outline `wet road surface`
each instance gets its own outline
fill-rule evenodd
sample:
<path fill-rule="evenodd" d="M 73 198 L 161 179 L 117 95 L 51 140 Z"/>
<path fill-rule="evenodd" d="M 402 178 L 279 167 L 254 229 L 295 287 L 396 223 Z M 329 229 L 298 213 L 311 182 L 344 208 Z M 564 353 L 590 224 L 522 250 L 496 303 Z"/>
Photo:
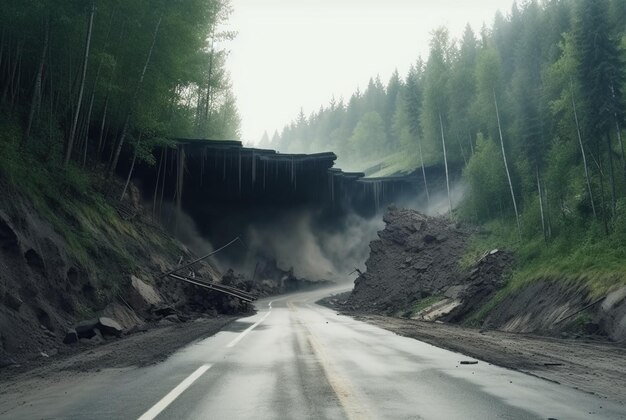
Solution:
<path fill-rule="evenodd" d="M 237 321 L 218 334 L 188 346 L 160 364 L 145 368 L 104 371 L 78 383 L 59 384 L 34 395 L 20 396 L 24 403 L 0 416 L 9 419 L 57 418 L 62 419 L 341 419 L 601 419 L 626 419 L 626 407 L 544 380 L 484 363 L 465 365 L 458 362 L 471 359 L 337 314 L 313 302 L 331 293 L 328 289 L 279 297 L 257 302 L 258 314 Z"/>

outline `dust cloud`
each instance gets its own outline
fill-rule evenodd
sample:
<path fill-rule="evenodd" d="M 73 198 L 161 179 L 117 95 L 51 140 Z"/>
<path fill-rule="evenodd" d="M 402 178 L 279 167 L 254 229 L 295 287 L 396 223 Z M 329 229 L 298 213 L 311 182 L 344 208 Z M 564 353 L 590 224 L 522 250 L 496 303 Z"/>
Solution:
<path fill-rule="evenodd" d="M 363 217 L 353 212 L 329 222 L 322 212 L 301 210 L 291 212 L 271 221 L 251 223 L 241 231 L 232 234 L 240 237 L 245 246 L 218 254 L 211 260 L 222 273 L 230 268 L 251 277 L 257 263 L 261 259 L 275 259 L 279 268 L 286 270 L 293 269 L 296 277 L 312 280 L 331 280 L 337 282 L 352 282 L 356 276 L 350 274 L 357 268 L 364 271 L 364 265 L 369 255 L 369 243 L 377 237 L 377 232 L 384 228 L 383 216 L 384 208 L 379 213 L 371 217 Z M 195 222 L 189 215 L 182 213 L 175 224 L 173 216 L 167 226 L 169 231 L 174 234 L 182 243 L 196 255 L 203 255 L 212 251 L 214 247 L 210 240 L 200 234 Z M 427 200 L 425 193 L 397 203 L 397 207 L 410 208 L 431 216 L 444 215 L 448 212 L 448 199 L 446 191 L 437 191 Z M 466 193 L 466 188 L 461 182 L 451 186 L 452 203 L 455 208 L 463 199 Z"/>

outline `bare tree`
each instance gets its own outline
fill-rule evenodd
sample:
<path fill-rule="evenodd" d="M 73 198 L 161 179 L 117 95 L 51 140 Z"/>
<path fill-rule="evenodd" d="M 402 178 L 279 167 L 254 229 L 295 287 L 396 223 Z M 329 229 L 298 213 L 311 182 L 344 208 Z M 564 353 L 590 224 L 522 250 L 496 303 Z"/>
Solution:
<path fill-rule="evenodd" d="M 496 96 L 495 89 L 493 89 L 493 94 L 497 120 L 502 154 L 507 177 L 509 185 L 516 218 L 519 239 L 521 240 L 521 228 L 519 214 L 518 210 L 517 203 L 511 178 L 507 160 L 505 151 L 502 131 L 500 118 L 498 104 Z"/>
<path fill-rule="evenodd" d="M 449 215 L 452 219 L 452 206 L 450 190 L 449 174 L 448 167 L 445 139 L 443 124 L 441 112 L 439 112 L 439 119 L 441 131 L 441 134 L 443 150 L 444 163 L 445 167 L 446 179 L 447 193 L 449 204 Z"/>
<path fill-rule="evenodd" d="M 71 157 L 73 147 L 82 103 L 86 75 L 88 63 L 91 40 L 95 10 L 95 0 L 92 0 L 91 8 L 87 33 L 81 74 L 80 79 L 80 84 L 76 108 L 68 141 L 64 163 L 65 166 L 67 166 Z"/>
<path fill-rule="evenodd" d="M 41 56 L 40 57 L 39 64 L 34 84 L 29 114 L 26 129 L 23 138 L 23 143 L 27 143 L 29 139 L 36 110 L 41 99 L 43 71 L 47 53 L 49 44 L 49 19 L 46 15 L 44 26 L 44 36 Z"/>

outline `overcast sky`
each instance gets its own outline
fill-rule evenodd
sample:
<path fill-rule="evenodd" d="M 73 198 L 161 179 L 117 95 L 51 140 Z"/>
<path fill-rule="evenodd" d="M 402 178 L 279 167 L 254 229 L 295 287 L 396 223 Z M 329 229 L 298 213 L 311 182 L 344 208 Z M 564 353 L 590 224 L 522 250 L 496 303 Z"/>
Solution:
<path fill-rule="evenodd" d="M 490 27 L 497 9 L 509 13 L 514 0 L 231 0 L 234 11 L 227 26 L 239 32 L 237 38 L 226 46 L 231 52 L 227 63 L 242 120 L 242 141 L 257 142 L 265 130 L 271 135 L 295 118 L 302 106 L 306 115 L 329 102 L 332 96 L 347 100 L 357 88 L 365 89 L 370 78 L 379 75 L 385 84 L 395 69 L 404 77 L 410 66 L 420 55 L 427 58 L 430 33 L 439 26 L 446 26 L 454 37 L 459 37 L 469 22 L 477 33 L 485 22 Z"/>

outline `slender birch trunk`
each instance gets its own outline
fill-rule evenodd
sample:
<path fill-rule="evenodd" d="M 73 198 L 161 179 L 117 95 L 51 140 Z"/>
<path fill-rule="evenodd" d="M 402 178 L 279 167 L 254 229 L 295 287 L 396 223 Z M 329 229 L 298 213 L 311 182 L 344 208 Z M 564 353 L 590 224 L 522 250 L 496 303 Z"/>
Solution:
<path fill-rule="evenodd" d="M 445 138 L 443 125 L 441 112 L 439 112 L 439 120 L 440 124 L 442 141 L 444 161 L 446 176 L 446 180 L 447 192 L 449 204 L 449 215 L 452 219 L 452 207 L 450 190 L 449 175 L 447 157 L 446 147 L 445 142 Z"/>
<path fill-rule="evenodd" d="M 581 131 L 578 117 L 577 113 L 577 109 L 573 91 L 573 83 L 570 78 L 570 92 L 574 114 L 577 133 L 580 148 L 583 161 L 586 182 L 588 191 L 590 198 L 594 218 L 598 218 L 597 217 L 591 185 L 589 173 L 586 156 L 582 139 Z"/>
<path fill-rule="evenodd" d="M 88 63 L 91 40 L 95 10 L 95 0 L 92 2 L 87 33 L 83 63 L 82 67 L 79 91 L 76 109 L 75 112 L 69 137 L 64 163 L 65 167 L 69 164 L 74 144 L 75 136 L 82 103 L 86 75 Z"/>
<path fill-rule="evenodd" d="M 123 201 L 125 195 L 131 179 L 134 169 L 138 152 L 140 146 L 142 135 L 140 132 L 136 143 L 132 161 L 131 165 L 126 181 L 125 185 L 120 198 L 120 201 Z"/>
<path fill-rule="evenodd" d="M 424 165 L 423 155 L 422 151 L 421 140 L 418 136 L 417 142 L 418 144 L 418 150 L 419 150 L 422 173 L 425 191 L 427 199 L 427 203 L 430 204 L 430 200 L 428 187 L 425 168 Z"/>
<path fill-rule="evenodd" d="M 498 125 L 499 134 L 503 159 L 504 164 L 509 185 L 516 218 L 519 238 L 521 242 L 521 228 L 518 209 L 509 169 L 504 146 L 503 137 L 500 118 L 498 105 L 495 91 L 494 87 L 493 92 L 494 102 L 495 106 Z"/>
<path fill-rule="evenodd" d="M 136 87 L 130 103 L 130 108 L 126 117 L 114 155 L 113 160 L 109 169 L 108 177 L 110 178 L 114 173 L 118 163 L 119 157 L 127 135 L 131 116 L 133 113 L 133 108 L 139 94 L 140 89 L 142 85 L 150 62 L 161 24 L 163 15 L 161 15 L 158 20 L 154 31 L 151 45 L 149 49 L 145 64 L 142 70 L 141 75 Z"/>
<path fill-rule="evenodd" d="M 23 140 L 24 144 L 28 142 L 33 123 L 36 110 L 38 106 L 38 103 L 41 99 L 42 82 L 43 76 L 43 71 L 49 44 L 49 18 L 46 16 L 45 21 L 44 37 L 42 51 L 36 76 L 33 91 L 27 125 L 24 133 Z"/>
<path fill-rule="evenodd" d="M 540 212 L 541 216 L 542 230 L 544 238 L 544 242 L 547 243 L 546 223 L 544 214 L 543 195 L 540 179 L 538 165 L 536 165 L 536 178 L 539 197 Z"/>

